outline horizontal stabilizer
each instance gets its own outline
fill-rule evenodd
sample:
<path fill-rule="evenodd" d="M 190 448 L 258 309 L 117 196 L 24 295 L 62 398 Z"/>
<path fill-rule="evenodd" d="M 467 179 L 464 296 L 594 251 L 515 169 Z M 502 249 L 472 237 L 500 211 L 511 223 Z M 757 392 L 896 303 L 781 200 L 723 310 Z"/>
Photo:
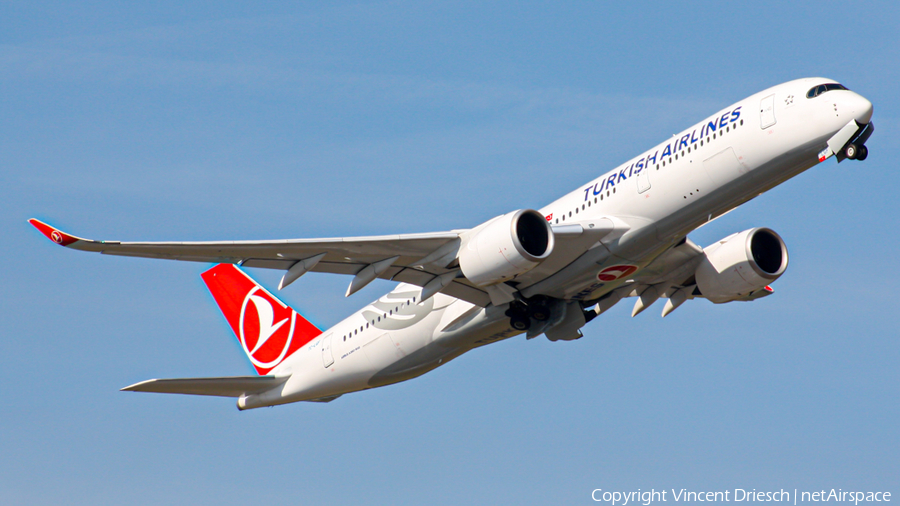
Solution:
<path fill-rule="evenodd" d="M 225 397 L 236 397 L 257 393 L 274 388 L 285 382 L 288 377 L 262 376 L 239 376 L 233 377 L 162 379 L 151 379 L 122 388 L 121 391 L 129 391 L 163 393 L 218 396 Z"/>

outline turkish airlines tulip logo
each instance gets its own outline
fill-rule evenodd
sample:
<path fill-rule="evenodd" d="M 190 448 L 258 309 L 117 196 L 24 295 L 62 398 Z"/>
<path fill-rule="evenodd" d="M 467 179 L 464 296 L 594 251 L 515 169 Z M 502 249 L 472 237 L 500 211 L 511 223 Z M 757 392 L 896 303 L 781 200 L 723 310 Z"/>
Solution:
<path fill-rule="evenodd" d="M 608 267 L 600 271 L 597 276 L 599 281 L 610 282 L 627 276 L 633 273 L 637 270 L 637 266 L 631 265 L 616 265 L 614 266 Z"/>
<path fill-rule="evenodd" d="M 296 312 L 285 306 L 255 286 L 245 297 L 241 308 L 239 324 L 239 339 L 245 352 L 255 366 L 264 369 L 269 369 L 278 365 L 287 355 L 293 337 L 296 320 Z"/>

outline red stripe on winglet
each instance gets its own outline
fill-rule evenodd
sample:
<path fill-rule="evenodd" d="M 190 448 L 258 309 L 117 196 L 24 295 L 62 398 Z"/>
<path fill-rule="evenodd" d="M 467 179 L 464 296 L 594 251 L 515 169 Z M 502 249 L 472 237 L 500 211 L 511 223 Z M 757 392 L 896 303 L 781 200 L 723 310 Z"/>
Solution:
<path fill-rule="evenodd" d="M 28 222 L 36 228 L 49 239 L 54 242 L 63 246 L 67 246 L 79 240 L 73 236 L 72 236 L 36 219 L 29 219 Z"/>

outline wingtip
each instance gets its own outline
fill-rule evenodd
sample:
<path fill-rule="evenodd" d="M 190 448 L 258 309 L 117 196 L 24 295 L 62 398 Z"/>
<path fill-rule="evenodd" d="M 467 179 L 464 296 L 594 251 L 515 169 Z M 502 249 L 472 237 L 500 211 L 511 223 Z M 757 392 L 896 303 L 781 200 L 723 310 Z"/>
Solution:
<path fill-rule="evenodd" d="M 80 240 L 80 238 L 70 235 L 46 223 L 34 218 L 27 220 L 27 221 L 51 241 L 62 246 L 68 246 L 71 244 Z"/>
<path fill-rule="evenodd" d="M 140 391 L 140 387 L 149 384 L 151 384 L 157 381 L 156 379 L 151 379 L 143 381 L 121 388 L 119 391 Z"/>

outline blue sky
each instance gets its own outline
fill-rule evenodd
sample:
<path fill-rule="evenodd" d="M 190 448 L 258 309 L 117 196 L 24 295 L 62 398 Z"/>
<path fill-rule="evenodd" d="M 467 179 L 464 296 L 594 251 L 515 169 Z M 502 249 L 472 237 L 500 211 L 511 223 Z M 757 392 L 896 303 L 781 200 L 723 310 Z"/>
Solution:
<path fill-rule="evenodd" d="M 4 504 L 588 504 L 592 489 L 881 489 L 900 494 L 898 302 L 896 167 L 900 10 L 894 2 L 671 2 L 652 4 L 460 2 L 269 3 L 263 7 L 224 2 L 85 3 L 16 1 L 0 3 L 0 229 L 4 254 L 0 386 L 0 501 Z M 792 263 L 767 300 L 718 306 L 694 300 L 662 321 L 658 305 L 633 319 L 624 303 L 587 325 L 584 339 L 569 343 L 517 338 L 482 348 L 413 381 L 352 395 L 326 405 L 304 403 L 240 413 L 229 399 L 120 393 L 118 388 L 147 378 L 249 374 L 252 370 L 198 276 L 208 265 L 87 255 L 52 246 L 24 221 L 35 216 L 85 237 L 121 240 L 205 240 L 334 236 L 432 231 L 469 227 L 512 209 L 542 206 L 705 116 L 767 86 L 817 74 L 835 79 L 873 101 L 877 128 L 865 163 L 823 163 L 690 236 L 701 245 L 755 225 L 773 227 L 787 241 Z M 345 299 L 346 277 L 310 274 L 279 294 L 319 326 L 329 326 L 391 287 L 380 281 Z M 252 271 L 269 289 L 277 286 L 278 272 Z"/>

